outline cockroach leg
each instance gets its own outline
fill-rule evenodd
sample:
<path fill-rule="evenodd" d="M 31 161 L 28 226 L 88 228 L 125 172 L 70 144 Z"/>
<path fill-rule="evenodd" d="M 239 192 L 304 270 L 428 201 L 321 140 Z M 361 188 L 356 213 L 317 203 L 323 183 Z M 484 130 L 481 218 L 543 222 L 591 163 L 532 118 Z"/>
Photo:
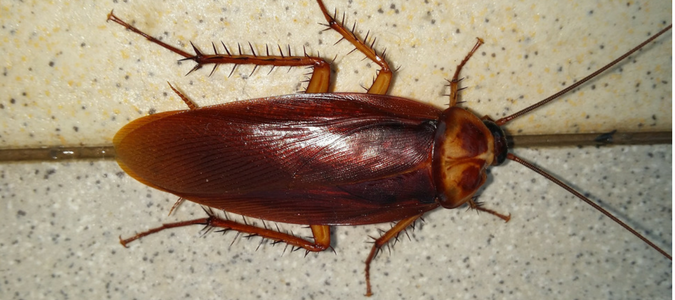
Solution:
<path fill-rule="evenodd" d="M 170 216 L 174 210 L 175 211 L 186 199 L 185 198 L 179 197 L 174 204 L 170 210 L 170 211 L 168 215 Z"/>
<path fill-rule="evenodd" d="M 389 242 L 392 238 L 396 238 L 398 234 L 413 224 L 417 220 L 422 217 L 423 214 L 419 214 L 407 218 L 400 221 L 394 226 L 379 237 L 375 241 L 372 247 L 369 255 L 365 263 L 365 271 L 367 290 L 366 296 L 372 296 L 372 290 L 370 280 L 370 265 L 372 261 L 381 248 L 383 246 Z"/>
<path fill-rule="evenodd" d="M 165 48 L 186 58 L 192 57 L 193 55 L 165 43 L 143 32 L 138 29 L 115 16 L 112 10 L 108 15 L 107 21 L 112 21 L 123 26 L 129 30 L 140 35 L 144 37 L 148 40 Z"/>
<path fill-rule="evenodd" d="M 191 110 L 197 109 L 198 107 L 199 106 L 185 95 L 172 86 L 171 84 L 167 82 L 172 90 L 176 93 L 189 108 Z"/>
<path fill-rule="evenodd" d="M 511 215 L 510 213 L 507 217 L 507 215 L 502 214 L 490 209 L 484 208 L 481 202 L 476 201 L 475 199 L 472 199 L 468 201 L 469 208 L 485 212 L 494 215 L 499 218 L 500 218 L 506 222 L 510 221 Z"/>
<path fill-rule="evenodd" d="M 380 55 L 372 46 L 374 45 L 375 39 L 373 39 L 369 46 L 367 43 L 367 35 L 365 40 L 360 39 L 353 30 L 349 30 L 345 28 L 343 22 L 338 22 L 335 18 L 337 11 L 332 17 L 328 12 L 323 2 L 319 0 L 317 2 L 327 22 L 326 26 L 338 32 L 343 38 L 347 40 L 371 60 L 380 66 L 376 79 L 366 93 L 373 94 L 386 94 L 388 90 L 393 73 L 387 62 L 384 58 L 384 54 Z"/>
<path fill-rule="evenodd" d="M 205 209 L 209 217 L 179 222 L 163 224 L 162 226 L 139 233 L 129 238 L 123 239 L 120 236 L 120 242 L 125 248 L 131 242 L 152 234 L 168 229 L 188 226 L 193 225 L 202 225 L 207 226 L 207 231 L 211 231 L 215 228 L 221 228 L 226 231 L 231 230 L 237 231 L 239 234 L 243 234 L 251 236 L 257 236 L 277 242 L 282 242 L 295 247 L 302 248 L 308 251 L 315 252 L 320 252 L 330 247 L 330 226 L 324 225 L 310 225 L 313 234 L 314 242 L 309 241 L 291 234 L 280 232 L 282 231 L 257 227 L 247 223 L 243 224 L 235 221 L 222 218 L 218 216 L 210 209 Z"/>
<path fill-rule="evenodd" d="M 182 227 L 192 225 L 207 225 L 209 221 L 210 217 L 202 218 L 179 222 L 162 224 L 162 226 L 148 230 L 144 232 L 139 233 L 129 238 L 124 239 L 120 236 L 119 238 L 120 244 L 126 248 L 128 248 L 128 243 L 129 243 L 144 237 L 167 229 Z"/>
<path fill-rule="evenodd" d="M 457 105 L 458 100 L 459 82 L 462 80 L 458 78 L 461 70 L 464 66 L 477 50 L 484 42 L 481 38 L 477 38 L 477 42 L 469 53 L 465 57 L 460 63 L 457 67 L 455 72 L 450 82 L 450 107 Z"/>
<path fill-rule="evenodd" d="M 303 66 L 310 66 L 314 68 L 306 91 L 308 93 L 323 93 L 328 92 L 330 81 L 330 64 L 320 57 L 307 56 L 294 56 L 274 55 L 260 56 L 256 54 L 232 54 L 226 49 L 227 54 L 219 54 L 217 53 L 212 55 L 204 54 L 195 46 L 191 44 L 195 53 L 194 55 L 167 44 L 145 33 L 117 17 L 111 11 L 108 15 L 108 20 L 114 22 L 123 26 L 129 30 L 142 36 L 148 40 L 184 57 L 187 60 L 192 60 L 198 64 L 189 72 L 199 69 L 204 65 L 209 64 L 215 64 L 214 68 L 220 64 L 233 64 L 237 65 L 250 64 L 257 66 L 263 65 L 267 65 L 275 67 L 282 66 L 294 67 Z"/>

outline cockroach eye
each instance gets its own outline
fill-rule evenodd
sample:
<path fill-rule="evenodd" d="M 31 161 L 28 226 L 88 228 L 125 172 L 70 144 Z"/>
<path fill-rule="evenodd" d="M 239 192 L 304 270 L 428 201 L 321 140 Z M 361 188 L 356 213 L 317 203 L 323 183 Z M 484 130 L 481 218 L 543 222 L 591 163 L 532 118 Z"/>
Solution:
<path fill-rule="evenodd" d="M 505 133 L 504 133 L 503 129 L 494 122 L 490 120 L 483 121 L 485 126 L 489 129 L 493 137 L 494 143 L 494 159 L 492 163 L 493 166 L 498 166 L 502 164 L 506 160 L 508 152 L 508 146 Z"/>

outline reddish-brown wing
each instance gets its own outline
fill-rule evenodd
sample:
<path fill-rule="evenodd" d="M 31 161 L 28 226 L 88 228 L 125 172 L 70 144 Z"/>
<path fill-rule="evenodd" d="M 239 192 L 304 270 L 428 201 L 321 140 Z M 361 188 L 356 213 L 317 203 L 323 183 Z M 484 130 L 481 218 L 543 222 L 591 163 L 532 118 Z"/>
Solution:
<path fill-rule="evenodd" d="M 301 94 L 248 100 L 190 110 L 159 113 L 132 122 L 119 131 L 114 140 L 119 163 L 126 172 L 143 183 L 204 205 L 259 218 L 293 223 L 316 224 L 356 224 L 380 220 L 384 222 L 399 219 L 434 207 L 435 190 L 430 177 L 430 164 L 436 120 L 441 111 L 433 107 L 403 98 L 364 94 Z"/>

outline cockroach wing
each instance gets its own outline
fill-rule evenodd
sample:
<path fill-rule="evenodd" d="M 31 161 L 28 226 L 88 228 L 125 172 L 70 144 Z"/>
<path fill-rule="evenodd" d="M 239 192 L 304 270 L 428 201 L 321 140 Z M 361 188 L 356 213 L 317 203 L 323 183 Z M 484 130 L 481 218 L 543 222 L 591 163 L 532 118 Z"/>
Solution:
<path fill-rule="evenodd" d="M 436 193 L 430 171 L 436 121 L 441 112 L 434 107 L 403 98 L 363 94 L 300 94 L 240 101 L 190 110 L 159 113 L 133 121 L 120 130 L 114 138 L 118 163 L 131 176 L 148 185 L 204 205 L 259 218 L 284 222 L 310 224 L 347 224 L 368 223 L 373 218 L 399 219 L 438 206 L 433 202 Z"/>

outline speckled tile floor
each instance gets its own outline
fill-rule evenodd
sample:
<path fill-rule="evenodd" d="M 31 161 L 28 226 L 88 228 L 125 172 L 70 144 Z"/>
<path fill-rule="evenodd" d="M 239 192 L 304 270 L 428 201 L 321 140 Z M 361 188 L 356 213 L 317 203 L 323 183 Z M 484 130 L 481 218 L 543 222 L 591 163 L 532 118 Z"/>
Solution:
<path fill-rule="evenodd" d="M 320 32 L 322 19 L 313 1 L 276 1 L 262 4 L 235 0 L 218 2 L 66 2 L 0 3 L 1 49 L 0 147 L 31 147 L 49 145 L 107 145 L 120 126 L 149 112 L 184 108 L 165 83 L 173 82 L 201 105 L 300 91 L 304 70 L 261 70 L 249 77 L 251 68 L 241 67 L 228 79 L 229 68 L 223 67 L 209 78 L 203 70 L 185 77 L 192 64 L 175 65 L 176 56 L 104 20 L 111 8 L 121 17 L 172 44 L 184 46 L 189 40 L 208 50 L 210 41 L 222 41 L 231 46 L 250 41 L 261 52 L 266 44 L 290 45 L 296 53 L 305 45 L 310 52 L 336 59 L 336 91 L 358 91 L 370 82 L 376 69 L 356 54 L 344 56 L 350 49 L 345 42 L 334 48 L 335 32 Z M 199 237 L 199 228 L 186 228 L 153 236 L 124 249 L 116 239 L 167 222 L 202 216 L 199 207 L 187 202 L 171 217 L 166 216 L 176 197 L 147 188 L 124 174 L 114 161 L 87 162 L 13 163 L 0 165 L 1 236 L 0 299 L 70 298 L 157 299 L 188 297 L 203 299 L 298 298 L 355 299 L 364 293 L 363 264 L 369 250 L 366 237 L 389 225 L 335 228 L 333 245 L 338 253 L 283 253 L 283 246 L 258 245 L 258 239 L 232 241 L 234 234 Z M 513 215 L 508 225 L 490 216 L 459 210 L 432 212 L 391 251 L 378 257 L 373 265 L 374 298 L 435 299 L 457 298 L 566 299 L 671 299 L 672 264 L 625 231 L 557 187 L 512 162 L 493 170 L 480 198 L 491 207 Z M 327 1 L 326 5 L 341 12 L 377 37 L 377 48 L 387 48 L 389 62 L 400 68 L 390 94 L 418 99 L 442 107 L 446 104 L 444 81 L 479 36 L 487 42 L 464 70 L 464 104 L 481 115 L 502 116 L 544 97 L 603 64 L 672 21 L 671 1 L 618 2 L 608 1 L 570 1 L 546 4 L 529 0 L 503 4 L 497 1 L 389 2 Z M 519 149 L 514 152 L 546 168 L 602 204 L 671 253 L 672 249 L 672 145 Z M 571 95 L 506 128 L 512 132 L 538 133 L 672 130 L 672 36 L 671 32 L 625 63 Z"/>

